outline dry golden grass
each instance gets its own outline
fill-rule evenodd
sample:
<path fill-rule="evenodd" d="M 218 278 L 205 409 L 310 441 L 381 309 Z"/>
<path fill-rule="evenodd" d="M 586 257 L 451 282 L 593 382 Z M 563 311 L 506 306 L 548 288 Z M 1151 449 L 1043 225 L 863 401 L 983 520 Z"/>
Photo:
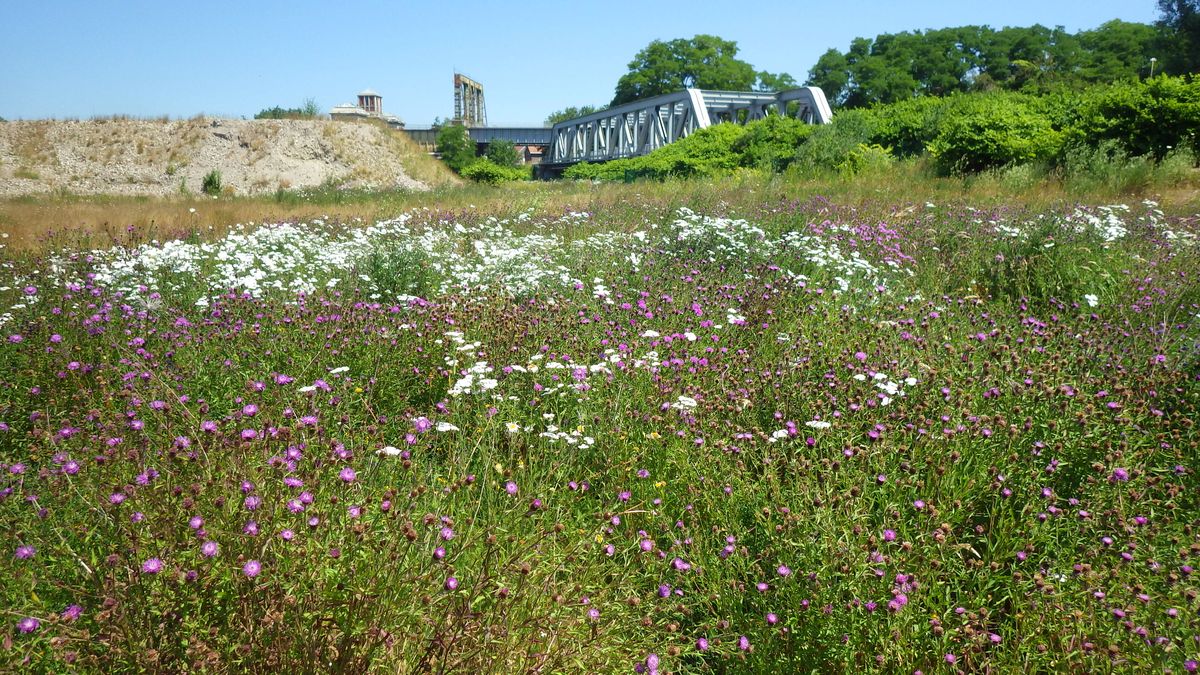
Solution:
<path fill-rule="evenodd" d="M 559 181 L 516 183 L 496 188 L 472 184 L 446 185 L 428 192 L 386 191 L 376 193 L 325 191 L 286 193 L 275 196 L 209 198 L 196 195 L 181 195 L 164 198 L 51 195 L 0 200 L 0 232 L 9 232 L 11 249 L 26 250 L 44 248 L 48 233 L 96 246 L 130 239 L 130 227 L 136 240 L 185 236 L 193 232 L 215 237 L 237 224 L 312 220 L 316 218 L 345 222 L 374 222 L 414 208 L 428 208 L 439 212 L 508 215 L 531 207 L 542 213 L 581 211 L 604 214 L 635 210 L 649 218 L 664 217 L 682 205 L 700 211 L 753 216 L 761 205 L 822 197 L 842 205 L 873 204 L 911 205 L 964 203 L 980 207 L 1011 204 L 1044 210 L 1081 202 L 1108 203 L 1153 199 L 1175 213 L 1193 213 L 1200 210 L 1200 181 L 1132 194 L 1074 193 L 1052 178 L 1018 188 L 997 176 L 977 176 L 969 179 L 932 177 L 919 163 L 900 163 L 887 172 L 847 179 L 833 177 L 804 181 L 781 176 L 766 176 L 751 172 L 721 179 L 635 183 L 631 185 Z"/>

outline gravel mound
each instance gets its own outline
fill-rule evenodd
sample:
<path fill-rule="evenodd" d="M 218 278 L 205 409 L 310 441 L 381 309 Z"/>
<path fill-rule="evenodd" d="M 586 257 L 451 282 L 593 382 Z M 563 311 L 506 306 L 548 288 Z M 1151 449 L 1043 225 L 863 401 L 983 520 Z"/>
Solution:
<path fill-rule="evenodd" d="M 80 121 L 21 121 L 0 123 L 0 197 L 63 191 L 80 194 L 163 196 L 183 192 L 200 192 L 204 176 L 213 170 L 219 171 L 225 191 L 240 195 L 273 192 L 280 188 L 299 189 L 320 186 L 427 189 L 427 185 L 406 175 L 403 158 L 419 151 L 387 129 L 372 124 L 315 120 L 242 120 L 196 118 L 181 121 L 115 119 Z"/>

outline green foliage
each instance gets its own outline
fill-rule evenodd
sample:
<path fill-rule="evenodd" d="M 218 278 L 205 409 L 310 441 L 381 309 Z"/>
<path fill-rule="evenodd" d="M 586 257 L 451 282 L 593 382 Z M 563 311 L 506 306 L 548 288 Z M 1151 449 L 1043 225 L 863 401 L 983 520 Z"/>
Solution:
<path fill-rule="evenodd" d="M 602 108 L 591 105 L 586 105 L 579 107 L 571 106 L 561 110 L 551 113 L 545 120 L 545 126 L 550 127 L 559 122 L 584 116 L 597 112 Z"/>
<path fill-rule="evenodd" d="M 998 30 L 983 25 L 878 35 L 873 39 L 855 38 L 845 53 L 832 49 L 823 54 L 808 73 L 807 84 L 821 87 L 832 104 L 850 107 L 864 107 L 881 103 L 891 103 L 922 95 L 938 95 L 996 89 L 1044 92 L 1063 86 L 1075 88 L 1145 75 L 1150 57 L 1163 45 L 1155 29 L 1144 24 L 1111 21 L 1095 29 L 1071 35 L 1061 28 L 1039 26 L 1009 27 Z"/>
<path fill-rule="evenodd" d="M 445 163 L 454 171 L 461 174 L 465 168 L 476 161 L 476 153 L 475 144 L 471 141 L 467 129 L 461 125 L 453 124 L 442 127 L 438 132 L 436 144 L 436 149 Z"/>
<path fill-rule="evenodd" d="M 774 74 L 756 71 L 750 64 L 737 58 L 738 48 L 736 42 L 725 40 L 715 36 L 701 34 L 689 39 L 677 39 L 666 42 L 655 40 L 637 54 L 628 66 L 629 71 L 619 79 L 611 106 L 689 88 L 744 91 L 757 87 L 762 90 L 778 86 L 794 86 L 794 80 L 786 73 Z"/>
<path fill-rule="evenodd" d="M 997 95 L 962 98 L 953 112 L 942 119 L 937 137 L 928 145 L 928 150 L 936 159 L 939 170 L 944 173 L 972 172 L 1015 164 L 1051 159 L 1057 154 L 1062 142 L 1062 134 L 1053 128 L 1048 118 L 1017 97 Z"/>
<path fill-rule="evenodd" d="M 795 158 L 796 150 L 814 131 L 817 127 L 797 119 L 776 115 L 770 115 L 764 119 L 747 125 L 745 133 L 734 143 L 733 150 L 740 155 L 740 166 L 763 169 L 779 172 L 785 170 Z"/>
<path fill-rule="evenodd" d="M 502 167 L 516 167 L 520 165 L 520 157 L 514 145 L 511 141 L 500 139 L 490 142 L 484 156 L 493 163 Z"/>
<path fill-rule="evenodd" d="M 1157 0 L 1160 14 L 1158 25 L 1164 32 L 1159 44 L 1164 57 L 1162 66 L 1167 73 L 1176 74 L 1193 73 L 1200 69 L 1200 0 Z"/>
<path fill-rule="evenodd" d="M 314 98 L 309 98 L 304 101 L 303 106 L 296 108 L 283 108 L 279 106 L 265 109 L 254 115 L 254 119 L 316 119 L 322 116 L 321 109 Z"/>
<path fill-rule="evenodd" d="M 947 105 L 947 99 L 935 97 L 918 97 L 871 109 L 869 115 L 871 122 L 870 142 L 891 148 L 896 157 L 911 157 L 924 153 L 927 145 L 937 134 L 939 122 Z"/>
<path fill-rule="evenodd" d="M 1175 150 L 1160 162 L 1156 162 L 1151 156 L 1132 157 L 1117 141 L 1102 141 L 1097 147 L 1073 143 L 1063 151 L 1058 170 L 1058 174 L 1071 192 L 1081 193 L 1136 194 L 1152 189 L 1170 188 L 1184 183 L 1192 172 L 1194 161 L 1192 152 L 1185 148 Z"/>
<path fill-rule="evenodd" d="M 202 192 L 209 195 L 217 195 L 221 193 L 222 189 L 222 180 L 220 172 L 214 169 L 207 173 L 202 180 Z"/>
<path fill-rule="evenodd" d="M 487 158 L 483 158 L 468 165 L 461 172 L 462 176 L 476 182 L 491 185 L 498 185 L 505 182 L 527 180 L 531 177 L 530 168 L 524 167 L 499 165 Z"/>
<path fill-rule="evenodd" d="M 745 127 L 730 123 L 723 123 L 699 130 L 684 139 L 658 149 L 645 156 L 611 161 L 601 164 L 580 163 L 569 168 L 564 172 L 564 178 L 573 179 L 627 180 L 642 178 L 656 179 L 717 176 L 730 174 L 742 165 L 742 158 L 735 149 L 736 144 L 747 132 Z"/>
<path fill-rule="evenodd" d="M 1185 146 L 1195 149 L 1200 133 L 1200 82 L 1164 76 L 1159 76 L 1147 82 L 1126 82 L 1088 92 L 1079 105 L 1071 134 L 1072 138 L 1087 145 L 1097 146 L 1106 141 L 1116 141 L 1131 156 L 1151 155 L 1157 162 L 1163 160 L 1173 148 Z"/>
<path fill-rule="evenodd" d="M 859 110 L 850 110 L 837 113 L 831 124 L 818 126 L 809 136 L 807 141 L 798 148 L 791 166 L 791 172 L 803 175 L 817 175 L 833 171 L 840 172 L 852 171 L 853 167 L 847 163 L 852 153 L 859 152 L 865 146 L 870 145 L 875 129 L 873 116 Z"/>

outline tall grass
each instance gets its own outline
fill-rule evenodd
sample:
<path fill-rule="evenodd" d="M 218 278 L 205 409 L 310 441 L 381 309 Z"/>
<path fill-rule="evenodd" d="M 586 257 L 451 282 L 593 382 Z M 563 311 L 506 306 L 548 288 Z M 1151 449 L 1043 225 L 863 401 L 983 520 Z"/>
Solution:
<path fill-rule="evenodd" d="M 113 232 L 113 246 L 83 252 L 57 240 L 3 258 L 0 390 L 0 598 L 7 616 L 5 668 L 24 671 L 517 672 L 1095 672 L 1194 668 L 1198 655 L 1197 449 L 1200 233 L 1181 206 L 1061 204 L 1057 186 L 1017 203 L 999 181 L 964 199 L 961 182 L 928 180 L 929 192 L 897 194 L 904 177 L 879 178 L 830 198 L 784 179 L 738 178 L 610 186 L 558 184 L 377 195 L 314 193 L 308 205 L 280 200 L 200 200 L 183 204 L 326 209 L 347 218 L 198 233 L 183 242 L 149 242 L 147 231 Z M 378 208 L 393 218 L 368 226 L 351 218 Z"/>

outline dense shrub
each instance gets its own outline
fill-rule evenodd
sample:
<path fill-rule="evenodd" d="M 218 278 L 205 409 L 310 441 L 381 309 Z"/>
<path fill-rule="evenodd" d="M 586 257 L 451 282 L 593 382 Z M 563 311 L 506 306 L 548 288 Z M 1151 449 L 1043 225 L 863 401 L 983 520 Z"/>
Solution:
<path fill-rule="evenodd" d="M 580 164 L 565 171 L 567 178 L 611 180 L 718 175 L 731 172 L 735 166 L 806 175 L 834 172 L 851 175 L 870 166 L 887 166 L 893 159 L 931 155 L 940 173 L 970 173 L 1011 167 L 1033 163 L 1036 168 L 1011 177 L 1023 179 L 1071 164 L 1066 173 L 1077 174 L 1084 163 L 1110 175 L 1101 182 L 1109 186 L 1146 184 L 1139 174 L 1161 173 L 1138 157 L 1157 165 L 1176 149 L 1186 148 L 1189 156 L 1200 154 L 1200 83 L 1162 76 L 1149 81 L 1100 86 L 1081 92 L 1059 89 L 1037 96 L 1004 91 L 909 99 L 872 108 L 838 111 L 829 125 L 808 125 L 790 118 L 774 116 L 748 124 L 740 132 L 732 124 L 717 132 L 705 130 L 646 156 L 596 165 Z M 1101 168 L 1098 164 L 1110 160 L 1117 164 Z M 1179 163 L 1185 155 L 1178 153 L 1173 161 Z"/>
<path fill-rule="evenodd" d="M 1078 142 L 1095 147 L 1106 141 L 1115 141 L 1129 154 L 1135 156 L 1148 155 L 1161 162 L 1174 148 L 1185 146 L 1195 149 L 1200 128 L 1200 83 L 1163 76 L 1144 83 L 1131 82 L 1090 90 L 1081 97 L 1069 136 Z"/>
<path fill-rule="evenodd" d="M 896 157 L 916 156 L 925 152 L 926 145 L 936 137 L 940 120 L 946 108 L 947 99 L 936 97 L 919 97 L 872 109 L 869 114 L 873 126 L 870 142 L 889 148 Z"/>
<path fill-rule="evenodd" d="M 305 100 L 302 106 L 297 108 L 285 108 L 278 106 L 261 110 L 259 113 L 255 114 L 254 119 L 316 119 L 321 117 L 321 110 L 315 99 L 310 98 Z"/>
<path fill-rule="evenodd" d="M 454 124 L 441 127 L 438 133 L 436 143 L 436 148 L 445 164 L 457 173 L 462 173 L 465 168 L 476 161 L 476 152 L 475 145 L 471 140 L 465 127 Z"/>
<path fill-rule="evenodd" d="M 745 133 L 734 143 L 733 149 L 741 156 L 740 161 L 743 167 L 758 168 L 780 172 L 786 169 L 795 158 L 796 149 L 812 134 L 816 127 L 797 119 L 778 115 L 771 115 L 762 120 L 747 125 Z"/>
<path fill-rule="evenodd" d="M 499 165 L 489 159 L 485 158 L 468 165 L 461 172 L 462 176 L 476 182 L 492 185 L 496 185 L 506 182 L 530 179 L 530 172 L 528 168 Z"/>
<path fill-rule="evenodd" d="M 1057 154 L 1062 143 L 1062 134 L 1052 127 L 1050 120 L 1017 97 L 1006 95 L 987 95 L 962 99 L 953 112 L 942 119 L 937 137 L 927 145 L 927 150 L 935 157 L 939 170 L 945 173 L 972 172 L 1009 165 L 1050 159 Z"/>
<path fill-rule="evenodd" d="M 486 158 L 497 165 L 505 167 L 517 167 L 520 163 L 520 157 L 512 141 L 500 139 L 497 139 L 488 144 L 485 154 Z"/>
<path fill-rule="evenodd" d="M 797 150 L 792 167 L 793 171 L 805 175 L 812 175 L 834 171 L 842 171 L 850 155 L 862 147 L 871 143 L 875 128 L 872 115 L 864 111 L 850 110 L 837 113 L 831 124 L 817 127 Z"/>

